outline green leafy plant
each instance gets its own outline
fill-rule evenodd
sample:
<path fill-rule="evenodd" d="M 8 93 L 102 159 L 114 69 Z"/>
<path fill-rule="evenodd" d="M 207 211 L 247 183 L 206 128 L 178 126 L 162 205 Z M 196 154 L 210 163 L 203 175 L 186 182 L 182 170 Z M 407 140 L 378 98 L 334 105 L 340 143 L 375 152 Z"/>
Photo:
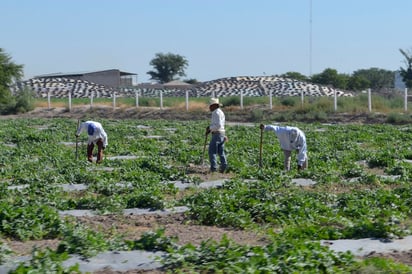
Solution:
<path fill-rule="evenodd" d="M 110 250 L 125 250 L 126 246 L 119 236 L 115 234 L 111 235 L 96 231 L 87 228 L 82 225 L 69 222 L 66 222 L 62 229 L 62 240 L 59 244 L 57 249 L 57 253 L 61 253 L 76 254 L 80 255 L 86 258 L 91 257 L 95 255 L 100 252 Z"/>
<path fill-rule="evenodd" d="M 28 263 L 20 263 L 16 269 L 9 272 L 11 274 L 36 273 L 57 273 L 68 274 L 81 273 L 78 265 L 75 265 L 67 267 L 63 267 L 63 262 L 68 259 L 68 253 L 57 253 L 53 251 L 48 248 L 41 250 L 35 247 L 32 251 L 32 257 Z"/>
<path fill-rule="evenodd" d="M 259 246 L 243 246 L 235 243 L 224 236 L 220 242 L 210 241 L 202 242 L 200 246 L 196 247 L 190 244 L 184 246 L 173 252 L 171 252 L 164 258 L 163 262 L 166 269 L 181 269 L 184 271 L 206 272 L 239 273 L 307 273 L 315 272 L 330 273 L 344 273 L 353 269 L 356 264 L 352 256 L 348 253 L 342 253 L 336 254 L 321 246 L 317 243 L 306 241 L 296 241 L 290 240 L 286 243 L 282 240 L 276 241 L 272 244 L 263 247 Z"/>
<path fill-rule="evenodd" d="M 166 251 L 171 250 L 177 247 L 176 243 L 177 239 L 175 238 L 165 237 L 165 228 L 161 228 L 154 231 L 150 231 L 143 233 L 140 239 L 132 241 L 126 240 L 127 244 L 131 250 L 138 250 L 159 251 Z"/>

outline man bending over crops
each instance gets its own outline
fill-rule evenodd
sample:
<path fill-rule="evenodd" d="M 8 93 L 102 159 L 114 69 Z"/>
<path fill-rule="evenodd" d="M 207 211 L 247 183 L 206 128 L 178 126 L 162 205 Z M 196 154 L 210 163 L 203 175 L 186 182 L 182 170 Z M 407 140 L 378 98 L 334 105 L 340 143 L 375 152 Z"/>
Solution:
<path fill-rule="evenodd" d="M 302 170 L 307 168 L 308 162 L 307 151 L 306 138 L 304 133 L 297 127 L 283 126 L 268 125 L 260 124 L 260 129 L 266 131 L 273 131 L 277 136 L 284 154 L 284 166 L 285 170 L 290 171 L 291 155 L 292 151 L 297 150 L 298 170 Z"/>
<path fill-rule="evenodd" d="M 81 123 L 76 133 L 77 138 L 83 131 L 87 131 L 88 137 L 87 154 L 87 158 L 89 162 L 93 162 L 93 149 L 96 144 L 98 148 L 97 159 L 96 163 L 101 163 L 103 159 L 103 150 L 107 147 L 108 143 L 107 135 L 101 124 L 99 122 L 91 121 L 88 121 Z"/>

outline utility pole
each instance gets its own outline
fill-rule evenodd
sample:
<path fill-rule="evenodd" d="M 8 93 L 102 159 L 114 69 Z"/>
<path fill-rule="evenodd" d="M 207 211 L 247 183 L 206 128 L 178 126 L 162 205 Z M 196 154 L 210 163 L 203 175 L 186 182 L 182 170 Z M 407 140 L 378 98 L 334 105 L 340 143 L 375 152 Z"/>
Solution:
<path fill-rule="evenodd" d="M 313 76 L 312 75 L 312 0 L 309 0 L 309 77 Z"/>

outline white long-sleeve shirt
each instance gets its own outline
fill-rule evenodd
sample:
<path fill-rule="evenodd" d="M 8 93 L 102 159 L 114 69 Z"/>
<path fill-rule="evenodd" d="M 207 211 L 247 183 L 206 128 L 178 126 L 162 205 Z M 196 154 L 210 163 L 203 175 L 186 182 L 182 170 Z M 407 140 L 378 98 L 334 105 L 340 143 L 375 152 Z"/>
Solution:
<path fill-rule="evenodd" d="M 297 127 L 283 126 L 265 125 L 264 131 L 273 131 L 277 136 L 280 143 L 281 148 L 284 150 L 290 151 L 294 150 L 298 150 L 298 156 L 297 154 L 298 161 L 298 165 L 303 165 L 307 158 L 307 151 L 306 138 L 304 133 L 299 129 Z"/>
<path fill-rule="evenodd" d="M 94 143 L 95 144 L 100 139 L 102 139 L 103 143 L 104 148 L 108 145 L 108 138 L 106 133 L 102 126 L 99 122 L 91 121 L 87 121 L 82 123 L 81 123 L 78 129 L 76 134 L 79 135 L 85 130 L 88 134 L 88 144 Z"/>
<path fill-rule="evenodd" d="M 212 113 L 211 119 L 210 130 L 212 133 L 217 132 L 224 134 L 225 132 L 225 116 L 223 112 L 220 108 L 216 108 Z"/>

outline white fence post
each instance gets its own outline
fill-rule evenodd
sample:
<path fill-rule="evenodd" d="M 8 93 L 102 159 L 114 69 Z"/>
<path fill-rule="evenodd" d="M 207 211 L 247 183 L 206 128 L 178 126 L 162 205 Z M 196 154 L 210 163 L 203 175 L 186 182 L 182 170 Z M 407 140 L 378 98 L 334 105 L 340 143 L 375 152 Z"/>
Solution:
<path fill-rule="evenodd" d="M 51 108 L 50 93 L 50 91 L 47 92 L 48 104 L 48 110 L 52 109 Z"/>
<path fill-rule="evenodd" d="M 407 106 L 408 104 L 408 90 L 409 89 L 405 88 L 404 95 L 404 111 L 406 112 L 408 108 Z"/>
<path fill-rule="evenodd" d="M 372 110 L 371 95 L 371 90 L 369 87 L 368 92 L 368 109 L 370 113 Z"/>
<path fill-rule="evenodd" d="M 301 93 L 301 105 L 303 108 L 304 104 L 304 92 L 302 88 Z"/>
<path fill-rule="evenodd" d="M 136 104 L 136 108 L 139 107 L 139 92 L 137 91 L 135 91 Z"/>
<path fill-rule="evenodd" d="M 71 93 L 71 91 L 69 91 L 68 94 L 68 100 L 69 108 L 69 112 L 71 112 L 72 108 Z"/>
<path fill-rule="evenodd" d="M 334 110 L 336 113 L 337 109 L 337 93 L 335 89 L 334 91 Z"/>
<path fill-rule="evenodd" d="M 163 109 L 163 97 L 162 90 L 160 90 L 160 109 Z"/>
<path fill-rule="evenodd" d="M 113 110 L 115 110 L 116 106 L 116 92 L 113 92 Z"/>
<path fill-rule="evenodd" d="M 269 95 L 269 104 L 271 111 L 272 109 L 272 90 L 270 90 Z"/>
<path fill-rule="evenodd" d="M 243 111 L 243 90 L 241 90 L 240 93 L 240 106 Z"/>
<path fill-rule="evenodd" d="M 90 108 L 93 108 L 93 91 L 92 89 L 90 96 Z"/>
<path fill-rule="evenodd" d="M 187 89 L 185 92 L 185 99 L 186 111 L 189 111 L 189 94 Z"/>

